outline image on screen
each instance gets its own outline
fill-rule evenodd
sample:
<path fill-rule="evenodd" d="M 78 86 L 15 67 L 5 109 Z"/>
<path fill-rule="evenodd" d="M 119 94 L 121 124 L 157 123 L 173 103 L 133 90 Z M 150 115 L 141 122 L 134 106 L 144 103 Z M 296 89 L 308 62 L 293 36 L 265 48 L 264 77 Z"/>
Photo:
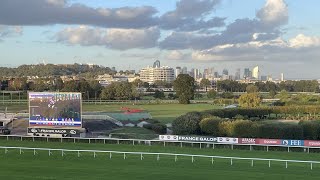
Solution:
<path fill-rule="evenodd" d="M 58 126 L 63 127 L 82 127 L 81 114 L 81 93 L 61 93 L 39 92 L 41 93 L 35 92 L 29 92 L 29 115 L 30 117 L 29 122 L 29 126 L 47 126 L 56 127 Z"/>

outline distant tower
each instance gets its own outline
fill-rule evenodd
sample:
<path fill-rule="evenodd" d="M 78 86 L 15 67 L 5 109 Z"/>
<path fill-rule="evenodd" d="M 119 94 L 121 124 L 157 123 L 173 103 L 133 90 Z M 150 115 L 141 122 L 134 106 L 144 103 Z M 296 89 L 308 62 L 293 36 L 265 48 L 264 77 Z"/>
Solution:
<path fill-rule="evenodd" d="M 228 70 L 227 69 L 223 69 L 222 74 L 223 75 L 229 75 Z"/>
<path fill-rule="evenodd" d="M 179 74 L 182 74 L 182 70 L 181 67 L 176 67 L 175 72 L 175 78 L 177 78 Z"/>
<path fill-rule="evenodd" d="M 284 73 L 281 73 L 281 79 L 280 77 L 281 82 L 284 81 Z"/>
<path fill-rule="evenodd" d="M 153 65 L 153 68 L 159 68 L 160 66 L 160 61 L 158 60 L 156 60 Z"/>
<path fill-rule="evenodd" d="M 252 73 L 252 77 L 256 79 L 259 79 L 259 72 L 260 74 L 259 70 L 259 66 L 257 66 L 253 68 Z"/>

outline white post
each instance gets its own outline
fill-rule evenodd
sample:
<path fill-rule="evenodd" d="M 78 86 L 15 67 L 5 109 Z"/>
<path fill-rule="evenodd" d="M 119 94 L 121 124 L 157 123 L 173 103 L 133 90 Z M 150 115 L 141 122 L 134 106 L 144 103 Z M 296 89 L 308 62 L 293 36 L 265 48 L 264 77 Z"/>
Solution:
<path fill-rule="evenodd" d="M 22 154 L 22 151 L 20 147 L 20 154 Z"/>
<path fill-rule="evenodd" d="M 47 137 L 47 143 L 49 140 L 48 139 L 50 138 Z M 33 140 L 34 142 L 34 137 Z"/>
<path fill-rule="evenodd" d="M 117 140 L 117 144 L 119 144 L 119 140 Z"/>
<path fill-rule="evenodd" d="M 286 161 L 286 168 L 288 168 L 288 161 Z"/>
<path fill-rule="evenodd" d="M 201 148 L 201 142 L 200 144 L 200 150 Z"/>
<path fill-rule="evenodd" d="M 252 151 L 252 145 L 250 145 L 250 151 Z"/>
<path fill-rule="evenodd" d="M 141 152 L 141 160 L 143 160 L 143 156 Z"/>
<path fill-rule="evenodd" d="M 134 140 L 132 141 L 133 145 L 135 145 Z"/>
<path fill-rule="evenodd" d="M 61 154 L 63 157 L 64 155 L 64 153 L 62 149 Z"/>
<path fill-rule="evenodd" d="M 63 142 L 62 138 L 63 139 L 61 136 L 61 143 Z"/>
<path fill-rule="evenodd" d="M 269 169 L 271 166 L 271 161 L 269 159 Z"/>
<path fill-rule="evenodd" d="M 311 163 L 311 171 L 313 168 L 313 163 Z"/>
<path fill-rule="evenodd" d="M 105 145 L 106 141 L 104 138 L 104 143 Z"/>
<path fill-rule="evenodd" d="M 251 164 L 252 168 L 254 165 L 254 161 L 252 159 Z"/>
<path fill-rule="evenodd" d="M 175 163 L 177 160 L 177 155 L 175 155 Z"/>
<path fill-rule="evenodd" d="M 211 163 L 214 164 L 214 160 L 212 156 Z"/>
<path fill-rule="evenodd" d="M 110 151 L 110 156 L 109 156 L 111 160 L 112 156 L 112 153 Z"/>
<path fill-rule="evenodd" d="M 78 151 L 78 157 L 80 157 L 80 151 Z"/>
<path fill-rule="evenodd" d="M 289 145 L 288 147 L 288 152 L 290 152 Z"/>
<path fill-rule="evenodd" d="M 126 154 L 124 152 L 124 159 L 126 159 Z"/>
<path fill-rule="evenodd" d="M 233 151 L 233 144 L 231 144 L 231 148 Z"/>
<path fill-rule="evenodd" d="M 165 147 L 165 140 L 163 146 Z"/>
<path fill-rule="evenodd" d="M 33 141 L 34 143 L 34 137 L 32 137 Z"/>
<path fill-rule="evenodd" d="M 213 149 L 215 149 L 215 144 L 213 142 Z"/>
<path fill-rule="evenodd" d="M 51 156 L 51 150 L 49 148 L 48 155 Z"/>
<path fill-rule="evenodd" d="M 94 152 L 94 159 L 96 156 L 96 152 Z"/>
<path fill-rule="evenodd" d="M 22 142 L 22 135 L 20 138 Z"/>
<path fill-rule="evenodd" d="M 89 145 L 91 143 L 91 139 L 89 139 Z"/>
<path fill-rule="evenodd" d="M 194 156 L 192 156 L 192 164 L 194 161 Z"/>
<path fill-rule="evenodd" d="M 230 164 L 233 165 L 233 159 L 231 158 L 230 160 Z"/>
<path fill-rule="evenodd" d="M 308 153 L 310 153 L 310 148 L 308 146 Z"/>
<path fill-rule="evenodd" d="M 268 153 L 269 146 L 267 146 L 267 151 Z"/>
<path fill-rule="evenodd" d="M 34 155 L 36 155 L 36 150 L 34 148 Z"/>
<path fill-rule="evenodd" d="M 160 157 L 159 153 L 157 156 L 157 161 L 159 161 Z"/>
<path fill-rule="evenodd" d="M 74 139 L 74 144 L 75 142 L 75 137 Z"/>

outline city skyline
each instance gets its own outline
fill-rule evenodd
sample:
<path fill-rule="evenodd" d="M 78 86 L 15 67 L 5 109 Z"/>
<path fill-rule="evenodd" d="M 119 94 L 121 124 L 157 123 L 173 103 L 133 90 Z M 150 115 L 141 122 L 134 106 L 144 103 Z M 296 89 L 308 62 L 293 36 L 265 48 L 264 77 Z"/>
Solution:
<path fill-rule="evenodd" d="M 134 0 L 111 1 L 93 0 L 89 2 L 82 0 L 31 0 L 27 1 L 15 0 L 2 0 L 0 4 L 0 66 L 16 67 L 22 64 L 36 64 L 44 62 L 54 64 L 91 63 L 125 70 L 130 69 L 139 70 L 144 67 L 152 64 L 155 60 L 160 60 L 164 64 L 174 68 L 178 66 L 183 67 L 202 69 L 213 67 L 221 72 L 224 68 L 235 74 L 240 67 L 242 77 L 244 69 L 259 66 L 263 75 L 272 75 L 277 78 L 283 72 L 286 79 L 320 79 L 320 73 L 317 68 L 320 51 L 320 25 L 315 19 L 320 13 L 316 10 L 320 3 L 316 0 L 311 0 L 306 3 L 301 1 L 287 0 L 262 0 L 254 1 L 246 0 L 242 1 L 230 0 L 170 0 L 165 2 L 157 0 L 152 0 L 145 2 Z"/>

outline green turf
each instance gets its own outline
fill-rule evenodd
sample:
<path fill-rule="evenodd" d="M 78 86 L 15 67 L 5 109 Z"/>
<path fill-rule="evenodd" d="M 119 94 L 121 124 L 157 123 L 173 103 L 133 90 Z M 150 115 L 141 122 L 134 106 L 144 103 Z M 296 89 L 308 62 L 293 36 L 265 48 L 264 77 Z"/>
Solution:
<path fill-rule="evenodd" d="M 32 150 L 28 151 L 26 150 L 20 155 L 19 150 L 10 150 L 7 154 L 2 150 L 0 150 L 0 169 L 1 167 L 0 179 L 121 179 L 172 179 L 176 180 L 183 179 L 232 179 L 236 180 L 241 179 L 247 180 L 248 179 L 288 180 L 297 179 L 318 179 L 320 174 L 320 165 L 313 165 L 314 170 L 310 170 L 310 164 L 305 164 L 289 163 L 286 170 L 284 162 L 272 162 L 270 169 L 267 162 L 254 162 L 254 167 L 251 167 L 251 161 L 245 160 L 233 160 L 233 166 L 230 165 L 230 160 L 223 160 L 215 159 L 213 165 L 210 158 L 195 158 L 193 164 L 190 157 L 178 157 L 176 163 L 174 157 L 161 156 L 158 162 L 156 155 L 145 155 L 142 161 L 140 155 L 127 155 L 125 160 L 122 154 L 113 154 L 111 159 L 109 153 L 97 153 L 95 159 L 92 153 L 82 153 L 79 158 L 76 153 L 68 152 L 62 157 L 60 152 L 55 152 L 49 157 L 47 152 L 36 151 L 39 153 L 34 156 Z M 161 152 L 216 155 L 227 156 L 250 157 L 275 158 L 288 159 L 311 160 L 320 160 L 320 154 L 316 153 L 307 154 L 305 153 L 299 153 L 251 151 L 222 149 L 201 149 L 189 147 L 180 147 L 168 146 L 164 147 L 159 145 L 150 146 L 140 145 L 123 145 L 94 143 L 96 144 L 76 143 L 44 142 L 10 141 L 0 140 L 0 145 L 5 146 L 17 146 L 40 147 L 54 148 L 77 149 L 90 149 L 128 151 Z"/>
<path fill-rule="evenodd" d="M 202 111 L 212 109 L 221 108 L 221 107 L 209 104 L 190 104 L 186 105 L 182 104 L 152 104 L 138 105 L 116 104 L 107 104 L 103 105 L 99 104 L 95 105 L 96 104 L 85 104 L 84 102 L 83 107 L 83 112 L 103 111 L 104 112 L 120 112 L 122 106 L 123 107 L 127 107 L 137 109 L 141 109 L 145 110 L 150 113 L 153 119 L 155 119 L 159 120 L 164 123 L 172 122 L 175 118 L 188 112 L 193 111 Z M 18 111 L 28 112 L 27 104 L 14 104 L 4 105 L 0 104 L 0 112 L 5 110 L 5 107 L 8 107 L 8 112 L 20 112 Z"/>

